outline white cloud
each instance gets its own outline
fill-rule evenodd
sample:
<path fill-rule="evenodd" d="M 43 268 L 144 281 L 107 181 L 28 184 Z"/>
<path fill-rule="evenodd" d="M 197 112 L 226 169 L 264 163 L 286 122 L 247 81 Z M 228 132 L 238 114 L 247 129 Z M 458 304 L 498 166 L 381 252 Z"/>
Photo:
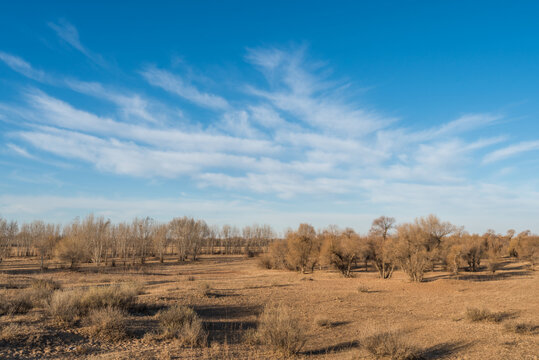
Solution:
<path fill-rule="evenodd" d="M 101 55 L 94 53 L 84 46 L 82 44 L 79 37 L 78 31 L 73 25 L 68 22 L 64 20 L 60 20 L 58 23 L 50 22 L 48 24 L 56 33 L 59 37 L 71 46 L 80 52 L 92 61 L 100 66 L 107 67 L 107 63 L 106 62 Z"/>
<path fill-rule="evenodd" d="M 177 95 L 191 102 L 200 106 L 215 109 L 227 109 L 229 106 L 227 101 L 223 98 L 217 95 L 203 92 L 199 90 L 193 85 L 186 83 L 186 81 L 178 76 L 171 73 L 154 67 L 150 67 L 142 72 L 143 77 L 152 85 L 159 87 L 167 91 Z"/>
<path fill-rule="evenodd" d="M 43 82 L 47 81 L 48 79 L 47 75 L 43 71 L 34 69 L 30 64 L 19 57 L 0 51 L 0 60 L 2 61 L 13 70 L 31 79 Z"/>
<path fill-rule="evenodd" d="M 34 159 L 35 157 L 29 153 L 28 152 L 27 150 L 14 144 L 10 143 L 9 143 L 5 146 L 17 154 L 23 157 L 31 159 Z"/>
<path fill-rule="evenodd" d="M 490 163 L 506 159 L 522 153 L 527 152 L 539 150 L 539 141 L 524 141 L 519 143 L 505 147 L 501 149 L 496 150 L 486 155 L 483 160 L 484 163 Z"/>

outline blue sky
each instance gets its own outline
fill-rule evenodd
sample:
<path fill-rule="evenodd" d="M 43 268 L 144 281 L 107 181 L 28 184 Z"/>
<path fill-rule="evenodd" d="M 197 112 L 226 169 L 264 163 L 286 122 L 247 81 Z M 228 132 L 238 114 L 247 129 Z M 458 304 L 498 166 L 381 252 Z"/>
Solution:
<path fill-rule="evenodd" d="M 162 220 L 184 215 L 200 217 L 217 224 L 269 223 L 279 230 L 305 221 L 319 227 L 334 223 L 366 232 L 373 218 L 385 214 L 402 222 L 431 213 L 474 231 L 539 230 L 539 85 L 538 3 L 486 2 L 353 2 L 275 1 L 270 2 L 220 1 L 131 2 L 127 4 L 104 2 L 21 2 L 0 3 L 0 215 L 22 221 L 38 218 L 63 223 L 92 212 L 118 221 L 146 215 Z"/>

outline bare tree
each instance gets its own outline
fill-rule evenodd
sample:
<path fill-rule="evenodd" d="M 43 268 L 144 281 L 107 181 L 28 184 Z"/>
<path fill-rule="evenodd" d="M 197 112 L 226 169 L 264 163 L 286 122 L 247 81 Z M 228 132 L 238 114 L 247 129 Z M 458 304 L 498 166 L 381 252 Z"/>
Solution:
<path fill-rule="evenodd" d="M 136 249 L 136 254 L 138 255 L 141 264 L 145 264 L 146 258 L 150 251 L 152 243 L 152 234 L 154 221 L 151 218 L 147 217 L 143 219 L 134 218 L 133 223 L 133 234 L 134 242 Z"/>
<path fill-rule="evenodd" d="M 305 274 L 308 268 L 312 271 L 318 261 L 320 250 L 320 242 L 313 227 L 308 224 L 300 224 L 297 231 L 289 232 L 286 237 L 288 250 L 287 259 L 288 263 L 296 269 Z"/>
<path fill-rule="evenodd" d="M 342 231 L 324 231 L 322 235 L 323 239 L 321 254 L 322 259 L 328 264 L 333 266 L 341 272 L 346 277 L 350 277 L 353 263 L 357 260 L 361 253 L 361 246 L 360 248 L 361 238 L 352 229 Z"/>
<path fill-rule="evenodd" d="M 153 233 L 153 246 L 158 255 L 160 263 L 164 263 L 164 256 L 169 243 L 169 226 L 166 224 L 156 224 Z"/>

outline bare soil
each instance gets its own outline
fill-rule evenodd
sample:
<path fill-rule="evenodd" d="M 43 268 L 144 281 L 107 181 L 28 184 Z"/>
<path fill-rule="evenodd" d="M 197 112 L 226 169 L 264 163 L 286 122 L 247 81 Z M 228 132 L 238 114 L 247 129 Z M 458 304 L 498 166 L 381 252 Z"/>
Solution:
<path fill-rule="evenodd" d="M 420 357 L 426 359 L 539 359 L 539 333 L 529 332 L 524 334 L 508 331 L 506 324 L 517 322 L 539 325 L 539 276 L 523 263 L 507 260 L 495 275 L 488 272 L 471 273 L 463 272 L 458 278 L 442 271 L 429 272 L 423 283 L 412 283 L 398 270 L 390 280 L 379 279 L 375 271 L 356 271 L 353 278 L 344 278 L 336 272 L 327 270 L 306 274 L 260 268 L 256 258 L 217 255 L 203 257 L 200 261 L 180 263 L 168 258 L 164 265 L 154 261 L 137 268 L 81 266 L 76 272 L 51 264 L 46 272 L 40 272 L 38 259 L 7 259 L 0 266 L 0 293 L 11 295 L 28 287 L 32 279 L 51 279 L 60 283 L 63 289 L 95 286 L 130 281 L 140 282 L 144 287 L 135 307 L 129 312 L 128 339 L 115 343 L 98 341 L 87 335 L 84 326 L 58 326 L 51 321 L 43 307 L 34 308 L 28 314 L 0 316 L 0 332 L 7 327 L 15 336 L 4 336 L 0 341 L 0 359 L 274 359 L 279 357 L 263 345 L 247 345 L 243 337 L 246 331 L 257 327 L 257 317 L 267 303 L 285 303 L 299 314 L 309 338 L 298 358 L 313 359 L 374 359 L 362 344 L 363 339 L 376 334 L 389 331 L 397 333 L 403 341 L 416 348 Z M 159 340 L 151 335 L 157 331 L 156 312 L 176 303 L 192 306 L 201 318 L 208 333 L 208 345 L 202 348 L 184 348 L 173 340 Z M 465 317 L 468 308 L 486 309 L 500 314 L 500 322 L 471 321 Z"/>

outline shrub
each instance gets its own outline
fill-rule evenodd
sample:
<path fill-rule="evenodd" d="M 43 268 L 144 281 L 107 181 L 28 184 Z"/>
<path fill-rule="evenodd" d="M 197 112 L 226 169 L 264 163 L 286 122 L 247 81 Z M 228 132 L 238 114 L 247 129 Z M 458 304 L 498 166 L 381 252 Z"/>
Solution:
<path fill-rule="evenodd" d="M 26 291 L 22 291 L 10 297 L 0 294 L 0 315 L 10 315 L 25 314 L 29 312 L 33 308 L 33 304 Z"/>
<path fill-rule="evenodd" d="M 529 323 L 507 323 L 504 327 L 506 331 L 513 332 L 519 334 L 531 335 L 538 334 L 539 332 L 539 325 L 537 325 Z"/>
<path fill-rule="evenodd" d="M 49 313 L 56 321 L 62 324 L 73 324 L 83 316 L 95 309 L 114 308 L 126 310 L 134 306 L 136 297 L 141 291 L 140 285 L 130 283 L 125 284 L 96 287 L 85 290 L 80 289 L 64 291 L 57 291 L 53 293 L 47 305 Z"/>
<path fill-rule="evenodd" d="M 264 343 L 271 347 L 274 351 L 286 356 L 294 355 L 300 352 L 306 341 L 306 336 L 298 318 L 289 308 L 282 305 L 267 305 L 259 319 L 259 323 L 257 333 L 257 337 Z"/>
<path fill-rule="evenodd" d="M 358 286 L 358 292 L 363 293 L 368 293 L 370 292 L 370 288 L 369 290 L 368 286 L 362 284 Z"/>
<path fill-rule="evenodd" d="M 91 310 L 85 319 L 85 323 L 88 327 L 89 333 L 94 339 L 112 342 L 122 340 L 127 336 L 126 327 L 126 316 L 125 312 L 117 308 L 111 307 Z"/>
<path fill-rule="evenodd" d="M 207 335 L 203 328 L 202 322 L 194 311 L 194 310 L 188 307 L 180 305 L 176 305 L 160 312 L 157 316 L 162 336 L 165 338 L 174 338 L 180 340 L 182 345 L 193 346 L 201 346 L 206 343 Z"/>
<path fill-rule="evenodd" d="M 81 304 L 85 312 L 94 309 L 109 307 L 114 307 L 126 310 L 134 305 L 137 296 L 142 291 L 139 285 L 131 283 L 98 287 L 94 287 L 87 290 L 83 295 L 81 299 Z"/>
<path fill-rule="evenodd" d="M 51 279 L 32 279 L 30 286 L 32 288 L 38 290 L 43 290 L 52 291 L 60 289 L 61 287 L 59 283 L 54 281 Z"/>
<path fill-rule="evenodd" d="M 394 360 L 409 360 L 422 358 L 418 354 L 417 349 L 411 346 L 402 340 L 400 336 L 393 332 L 384 332 L 368 337 L 363 341 L 363 345 L 367 351 L 368 351 L 377 358 L 384 358 L 388 357 Z"/>
<path fill-rule="evenodd" d="M 493 322 L 499 322 L 503 320 L 503 313 L 494 313 L 486 309 L 468 308 L 466 312 L 466 318 L 471 321 L 474 322 L 486 321 Z"/>
<path fill-rule="evenodd" d="M 81 298 L 84 293 L 80 290 L 72 290 L 68 291 L 57 291 L 53 293 L 47 305 L 47 309 L 49 314 L 53 319 L 56 322 L 63 325 L 70 325 L 74 323 L 79 319 L 83 312 L 83 309 L 81 303 Z"/>

